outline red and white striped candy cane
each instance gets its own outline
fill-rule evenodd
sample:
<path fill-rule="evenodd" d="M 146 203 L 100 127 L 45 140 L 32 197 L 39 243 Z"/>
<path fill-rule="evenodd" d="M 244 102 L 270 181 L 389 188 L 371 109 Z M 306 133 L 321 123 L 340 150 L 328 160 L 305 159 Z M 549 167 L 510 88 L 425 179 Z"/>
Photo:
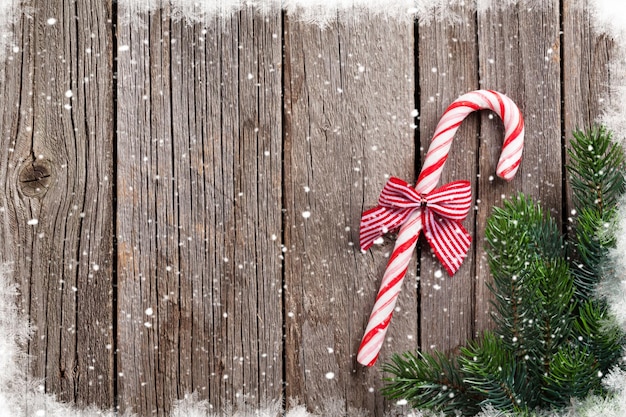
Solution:
<path fill-rule="evenodd" d="M 358 362 L 371 367 L 375 363 L 383 343 L 406 272 L 420 233 L 424 226 L 424 207 L 440 179 L 455 134 L 463 120 L 471 113 L 478 110 L 489 109 L 495 112 L 503 121 L 505 129 L 505 137 L 496 172 L 498 176 L 506 180 L 512 180 L 519 167 L 523 148 L 524 128 L 523 118 L 519 109 L 511 99 L 500 93 L 488 90 L 477 90 L 463 95 L 453 102 L 444 113 L 437 126 L 425 159 L 414 193 L 410 190 L 402 189 L 402 180 L 392 179 L 384 189 L 378 207 L 364 213 L 361 225 L 361 248 L 367 250 L 374 238 L 401 224 L 393 252 L 389 261 L 357 355 Z M 460 238 L 461 243 L 450 243 L 445 237 L 437 255 L 451 275 L 458 269 L 469 246 L 469 239 Z M 462 204 L 457 201 L 446 200 L 454 207 L 460 204 L 469 209 L 467 195 L 459 192 L 456 197 L 464 200 Z M 455 259 L 446 260 L 447 252 L 449 246 L 456 246 L 451 250 L 463 253 Z M 458 181 L 441 188 L 444 195 L 447 190 L 459 188 Z M 431 236 L 427 236 L 436 253 L 435 242 L 431 241 Z M 441 191 L 435 190 L 434 194 L 441 195 Z"/>

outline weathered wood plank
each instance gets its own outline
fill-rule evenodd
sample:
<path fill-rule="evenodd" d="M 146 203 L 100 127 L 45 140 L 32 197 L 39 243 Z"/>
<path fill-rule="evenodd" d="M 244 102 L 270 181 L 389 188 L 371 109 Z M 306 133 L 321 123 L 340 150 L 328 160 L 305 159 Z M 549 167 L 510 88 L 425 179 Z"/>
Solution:
<path fill-rule="evenodd" d="M 563 81 L 564 123 L 565 142 L 568 147 L 574 130 L 585 130 L 589 128 L 595 123 L 603 108 L 610 103 L 611 94 L 609 65 L 613 56 L 614 41 L 605 35 L 597 34 L 593 26 L 593 17 L 587 0 L 577 5 L 573 5 L 569 2 L 563 3 Z M 571 191 L 569 187 L 569 175 L 565 175 L 567 187 L 565 217 L 569 217 L 573 206 Z"/>
<path fill-rule="evenodd" d="M 247 9 L 240 14 L 238 59 L 239 63 L 239 125 L 241 149 L 236 161 L 238 182 L 237 215 L 238 220 L 234 256 L 237 265 L 235 293 L 235 301 L 241 304 L 241 316 L 235 316 L 235 332 L 241 335 L 241 352 L 232 361 L 234 368 L 243 367 L 237 374 L 241 385 L 233 387 L 250 397 L 250 403 L 258 405 L 268 400 L 279 400 L 283 395 L 284 347 L 283 276 L 282 232 L 283 224 L 283 169 L 282 165 L 283 153 L 282 93 L 283 87 L 283 47 L 282 16 L 279 10 L 265 17 L 258 15 L 254 10 Z M 231 393 L 233 400 L 237 393 L 234 388 Z M 243 288 L 244 296 L 239 295 Z"/>
<path fill-rule="evenodd" d="M 15 28 L 15 47 L 6 61 L 0 104 L 2 116 L 2 151 L 0 159 L 2 192 L 2 259 L 13 261 L 15 278 L 20 285 L 22 308 L 29 316 L 35 332 L 28 346 L 30 376 L 44 379 L 46 389 L 62 400 L 111 407 L 114 401 L 113 379 L 112 288 L 112 126 L 111 49 L 111 2 L 80 0 L 81 1 L 25 2 L 30 13 L 22 16 Z"/>
<path fill-rule="evenodd" d="M 560 65 L 560 29 L 559 2 L 546 0 L 541 7 L 529 7 L 523 4 L 502 10 L 494 9 L 478 14 L 478 33 L 480 84 L 481 88 L 494 89 L 507 94 L 519 105 L 525 120 L 525 138 L 524 153 L 521 166 L 515 178 L 508 184 L 495 176 L 496 165 L 500 154 L 504 131 L 501 122 L 497 116 L 482 113 L 480 129 L 480 157 L 478 191 L 477 232 L 477 283 L 476 328 L 478 332 L 491 326 L 489 294 L 486 284 L 489 278 L 489 269 L 485 252 L 484 233 L 487 219 L 491 213 L 493 206 L 501 206 L 504 198 L 512 197 L 521 192 L 540 202 L 547 213 L 560 219 L 562 198 L 562 167 Z"/>
<path fill-rule="evenodd" d="M 569 138 L 573 129 L 586 129 L 593 124 L 611 95 L 609 72 L 609 64 L 614 42 L 608 36 L 597 34 L 593 27 L 593 18 L 588 0 L 577 5 L 573 5 L 569 2 L 563 2 L 563 60 L 564 116 L 566 137 Z"/>
<path fill-rule="evenodd" d="M 415 175 L 413 131 L 410 126 L 414 92 L 413 25 L 364 16 L 359 24 L 334 23 L 323 30 L 315 26 L 287 21 L 285 28 L 285 171 L 285 246 L 286 370 L 287 398 L 298 398 L 312 410 L 322 411 L 323 405 L 334 401 L 339 408 L 329 415 L 352 414 L 358 409 L 366 410 L 373 415 L 382 415 L 385 405 L 377 392 L 381 385 L 380 365 L 391 353 L 415 348 L 417 342 L 415 265 L 410 271 L 378 365 L 370 370 L 356 364 L 356 353 L 393 243 L 392 239 L 364 254 L 358 249 L 358 230 L 361 212 L 375 205 L 380 191 L 390 174 L 412 181 Z"/>
<path fill-rule="evenodd" d="M 173 170 L 171 95 L 169 21 L 166 10 L 147 17 L 143 25 L 118 25 L 117 76 L 118 81 L 117 134 L 118 163 L 117 168 L 118 316 L 117 353 L 119 378 L 117 382 L 120 409 L 133 411 L 141 415 L 163 414 L 166 406 L 176 399 L 179 381 L 177 344 L 179 335 L 180 309 L 179 281 L 181 272 L 178 254 L 178 208 L 175 194 L 176 180 Z M 120 10 L 120 20 L 125 12 Z"/>
<path fill-rule="evenodd" d="M 248 8 L 228 19 L 216 20 L 206 28 L 171 20 L 167 8 L 145 17 L 145 25 L 119 29 L 119 102 L 127 105 L 118 107 L 119 190 L 118 201 L 120 305 L 119 331 L 120 369 L 125 376 L 119 380 L 121 409 L 131 409 L 142 414 L 166 414 L 174 400 L 194 391 L 217 408 L 243 400 L 252 405 L 281 397 L 282 386 L 281 220 L 282 145 L 281 140 L 281 44 L 280 13 L 267 20 Z"/>
<path fill-rule="evenodd" d="M 211 107 L 221 106 L 222 138 L 210 137 L 215 159 L 227 157 L 212 183 L 218 206 L 211 208 L 209 220 L 213 219 L 213 210 L 226 218 L 235 212 L 231 223 L 217 224 L 214 237 L 217 246 L 224 246 L 225 256 L 213 259 L 214 267 L 222 272 L 211 277 L 212 282 L 222 280 L 215 288 L 216 302 L 213 315 L 222 317 L 221 322 L 216 321 L 214 332 L 221 336 L 213 347 L 218 354 L 217 369 L 211 370 L 213 384 L 221 388 L 210 397 L 215 404 L 234 403 L 241 396 L 253 404 L 280 397 L 282 393 L 283 356 L 282 347 L 282 255 L 280 238 L 282 225 L 282 129 L 281 116 L 282 50 L 281 17 L 277 12 L 273 17 L 264 18 L 251 9 L 246 9 L 221 26 L 222 35 L 212 39 L 214 46 L 207 45 L 207 56 L 211 61 L 221 56 L 220 81 L 221 93 L 210 97 Z M 209 68 L 204 78 L 215 77 L 215 73 Z M 217 166 L 218 161 L 212 159 L 206 167 Z M 213 114 L 213 122 L 219 122 L 218 114 Z M 219 197 L 222 189 L 226 194 Z M 226 200 L 231 192 L 230 203 Z"/>
<path fill-rule="evenodd" d="M 455 6 L 455 11 L 462 20 L 455 22 L 442 21 L 420 26 L 418 42 L 420 91 L 420 146 L 424 157 L 427 151 L 436 126 L 446 108 L 459 96 L 478 87 L 478 74 L 475 14 L 469 6 Z M 446 351 L 455 348 L 472 336 L 474 299 L 474 243 L 462 266 L 451 278 L 432 253 L 425 239 L 421 239 L 420 296 L 421 347 L 426 350 L 436 349 Z M 469 180 L 475 193 L 476 187 L 478 148 L 478 116 L 470 116 L 462 125 L 455 138 L 439 184 L 443 185 L 454 180 Z M 475 214 L 472 210 L 463 225 L 475 239 L 474 220 Z"/>

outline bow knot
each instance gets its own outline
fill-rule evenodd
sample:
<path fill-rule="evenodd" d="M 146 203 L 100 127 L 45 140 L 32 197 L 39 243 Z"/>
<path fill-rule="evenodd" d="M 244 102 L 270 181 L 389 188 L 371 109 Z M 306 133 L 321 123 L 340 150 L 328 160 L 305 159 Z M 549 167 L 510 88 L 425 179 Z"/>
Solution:
<path fill-rule="evenodd" d="M 398 178 L 392 177 L 385 185 L 379 197 L 378 206 L 366 211 L 362 215 L 360 230 L 360 244 L 363 251 L 368 250 L 383 234 L 401 227 L 416 210 L 420 211 L 424 233 L 435 254 L 451 276 L 457 271 L 467 254 L 471 241 L 471 237 L 461 223 L 467 216 L 471 207 L 471 187 L 469 181 L 455 181 L 447 184 L 427 194 L 420 194 L 406 182 Z"/>

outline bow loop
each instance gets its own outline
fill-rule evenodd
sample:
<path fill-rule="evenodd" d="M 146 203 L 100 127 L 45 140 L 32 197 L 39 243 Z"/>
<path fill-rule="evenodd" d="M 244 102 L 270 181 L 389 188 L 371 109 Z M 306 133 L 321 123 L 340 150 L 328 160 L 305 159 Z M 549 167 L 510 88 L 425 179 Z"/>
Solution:
<path fill-rule="evenodd" d="M 391 177 L 384 187 L 379 197 L 379 206 L 390 208 L 406 208 L 406 209 L 419 207 L 422 201 L 421 197 L 418 192 L 407 183 L 407 182 L 395 177 Z"/>
<path fill-rule="evenodd" d="M 385 185 L 381 193 L 378 206 L 363 213 L 360 228 L 360 244 L 363 251 L 368 250 L 374 243 L 378 239 L 388 232 L 396 229 L 406 222 L 414 211 L 421 210 L 421 214 L 425 235 L 434 252 L 451 277 L 457 271 L 466 256 L 471 241 L 471 237 L 460 222 L 466 218 L 471 207 L 472 200 L 470 183 L 466 181 L 456 181 L 445 185 L 425 195 L 421 195 L 405 181 L 392 177 Z"/>
<path fill-rule="evenodd" d="M 435 190 L 423 198 L 428 208 L 440 215 L 452 220 L 461 221 L 465 219 L 469 213 L 472 201 L 471 188 L 469 181 L 454 181 L 443 186 Z"/>
<path fill-rule="evenodd" d="M 362 215 L 360 227 L 360 246 L 363 251 L 368 250 L 374 243 L 378 239 L 388 232 L 398 228 L 402 225 L 415 209 L 419 208 L 422 200 L 419 194 L 406 182 L 398 178 L 391 177 L 385 185 L 379 197 L 379 205 L 372 209 L 365 211 Z"/>

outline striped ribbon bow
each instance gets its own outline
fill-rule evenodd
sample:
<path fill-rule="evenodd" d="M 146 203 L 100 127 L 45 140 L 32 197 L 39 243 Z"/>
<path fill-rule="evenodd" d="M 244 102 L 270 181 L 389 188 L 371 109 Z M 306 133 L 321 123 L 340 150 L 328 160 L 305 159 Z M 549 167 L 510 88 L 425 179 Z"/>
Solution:
<path fill-rule="evenodd" d="M 425 235 L 434 252 L 451 277 L 457 271 L 467 254 L 471 241 L 471 237 L 461 223 L 468 215 L 472 201 L 470 181 L 455 181 L 447 184 L 427 194 L 421 195 L 406 182 L 398 178 L 391 177 L 383 189 L 379 198 L 378 206 L 366 211 L 362 215 L 360 227 L 360 244 L 363 251 L 367 250 L 383 235 L 400 227 L 415 210 L 421 210 L 421 218 Z"/>

